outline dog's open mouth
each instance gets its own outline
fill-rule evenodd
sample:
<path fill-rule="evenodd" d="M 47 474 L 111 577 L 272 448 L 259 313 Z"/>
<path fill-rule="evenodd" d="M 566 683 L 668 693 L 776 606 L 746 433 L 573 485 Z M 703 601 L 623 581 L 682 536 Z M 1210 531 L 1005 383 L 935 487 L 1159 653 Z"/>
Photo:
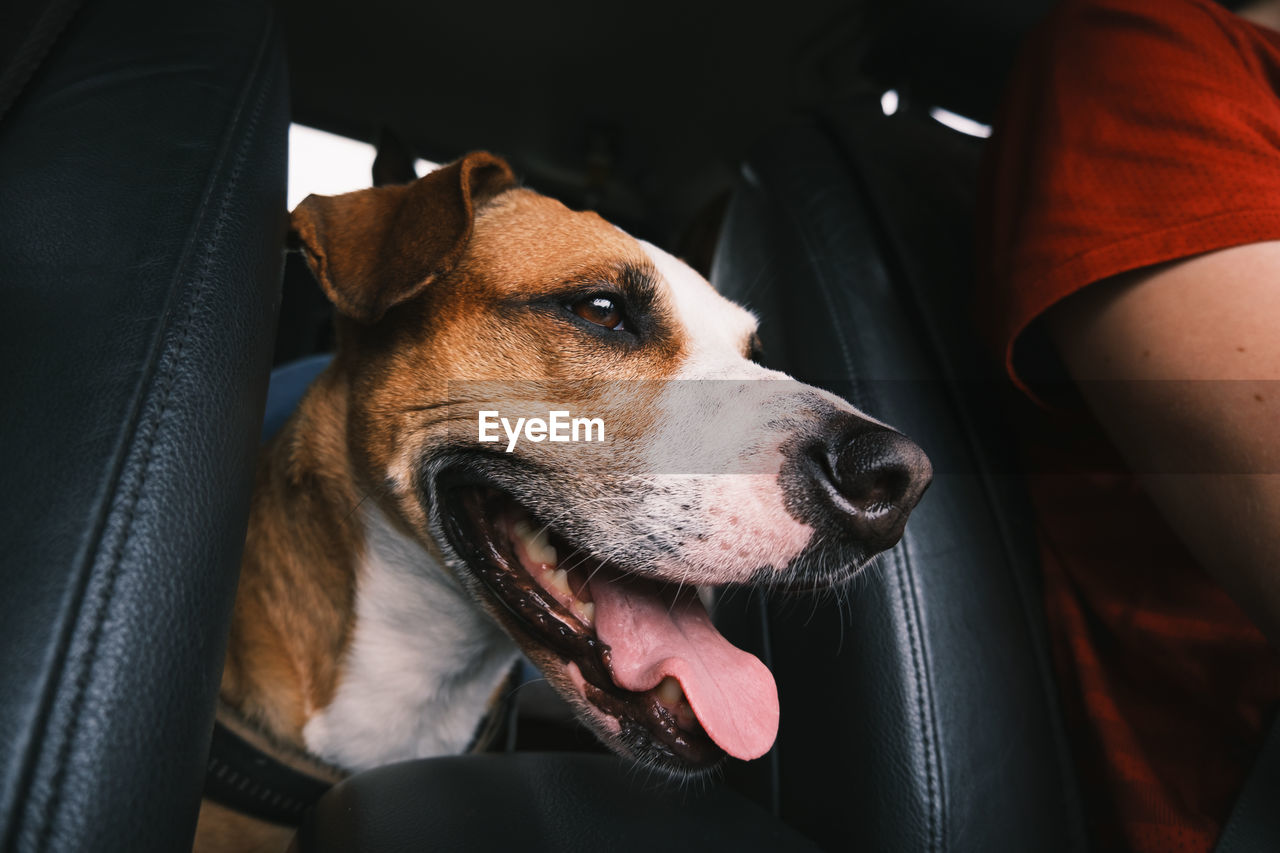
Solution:
<path fill-rule="evenodd" d="M 486 485 L 468 485 L 448 491 L 444 521 L 449 540 L 472 574 L 507 613 L 509 626 L 553 655 L 604 728 L 633 755 L 687 771 L 714 766 L 726 753 L 744 759 L 760 757 L 771 747 L 777 731 L 778 701 L 772 674 L 756 657 L 733 646 L 717 631 L 693 588 L 630 575 L 613 561 L 598 560 L 538 521 L 508 494 Z"/>

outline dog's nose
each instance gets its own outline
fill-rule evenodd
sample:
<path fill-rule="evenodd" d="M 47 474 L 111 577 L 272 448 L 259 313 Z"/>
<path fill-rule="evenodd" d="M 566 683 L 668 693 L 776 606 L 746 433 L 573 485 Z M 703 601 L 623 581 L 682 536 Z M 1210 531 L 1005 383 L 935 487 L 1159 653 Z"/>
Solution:
<path fill-rule="evenodd" d="M 836 509 L 842 512 L 858 537 L 877 549 L 890 548 L 900 538 L 908 516 L 932 480 L 932 466 L 923 449 L 900 433 L 859 420 L 856 424 L 836 433 L 821 450 L 824 455 L 820 468 L 830 487 L 828 492 Z"/>

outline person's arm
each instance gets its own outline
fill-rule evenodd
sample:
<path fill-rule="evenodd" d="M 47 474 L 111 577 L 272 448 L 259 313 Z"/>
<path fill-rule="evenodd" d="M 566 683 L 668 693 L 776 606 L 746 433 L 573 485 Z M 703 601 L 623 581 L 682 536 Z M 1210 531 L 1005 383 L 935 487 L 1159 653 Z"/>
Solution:
<path fill-rule="evenodd" d="M 1280 241 L 1237 247 L 1139 271 L 1089 286 L 1045 314 L 1050 335 L 1096 416 L 1132 467 L 1140 473 L 1147 491 L 1205 569 L 1234 597 L 1276 647 L 1280 649 Z"/>
<path fill-rule="evenodd" d="M 1249 3 L 1236 10 L 1236 14 L 1259 25 L 1280 31 L 1280 0 L 1257 0 L 1257 2 Z"/>

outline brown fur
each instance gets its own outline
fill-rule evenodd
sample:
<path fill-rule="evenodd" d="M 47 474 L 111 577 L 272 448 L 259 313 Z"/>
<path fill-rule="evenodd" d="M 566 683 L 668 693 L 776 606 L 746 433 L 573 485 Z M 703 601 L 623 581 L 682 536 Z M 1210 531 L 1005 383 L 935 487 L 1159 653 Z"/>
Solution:
<path fill-rule="evenodd" d="M 330 702 L 336 685 L 338 662 L 350 636 L 355 588 L 355 560 L 361 544 L 359 526 L 352 523 L 352 514 L 362 497 L 355 487 L 345 451 L 345 391 L 340 375 L 331 370 L 317 382 L 283 432 L 265 449 L 259 465 L 221 693 L 223 700 L 246 718 L 286 741 L 302 747 L 301 729 L 310 713 Z"/>

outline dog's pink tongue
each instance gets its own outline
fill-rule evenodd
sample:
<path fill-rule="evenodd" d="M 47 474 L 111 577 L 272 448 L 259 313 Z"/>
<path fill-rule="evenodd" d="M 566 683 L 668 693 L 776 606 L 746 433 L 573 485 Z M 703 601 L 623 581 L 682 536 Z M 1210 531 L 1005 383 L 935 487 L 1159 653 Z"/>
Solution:
<path fill-rule="evenodd" d="M 595 605 L 595 624 L 598 637 L 611 647 L 614 681 L 629 691 L 649 691 L 669 675 L 678 680 L 693 711 L 708 736 L 727 753 L 741 759 L 759 758 L 772 746 L 777 733 L 779 710 L 776 686 L 770 671 L 754 656 L 733 646 L 716 630 L 696 594 L 688 589 L 673 602 L 649 582 L 615 577 L 605 579 L 598 576 L 589 585 Z"/>

